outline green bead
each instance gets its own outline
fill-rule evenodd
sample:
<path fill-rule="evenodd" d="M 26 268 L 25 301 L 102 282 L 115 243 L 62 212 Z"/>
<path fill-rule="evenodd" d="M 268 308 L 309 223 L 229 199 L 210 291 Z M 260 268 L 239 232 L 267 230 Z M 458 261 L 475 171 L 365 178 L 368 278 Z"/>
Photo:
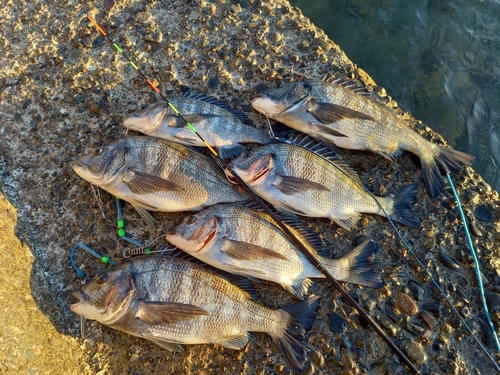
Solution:
<path fill-rule="evenodd" d="M 119 237 L 121 237 L 125 236 L 125 231 L 123 229 L 119 229 L 118 232 Z"/>
<path fill-rule="evenodd" d="M 123 228 L 124 226 L 124 221 L 122 220 L 118 220 L 117 223 L 118 228 Z"/>
<path fill-rule="evenodd" d="M 148 248 L 147 247 L 144 251 L 144 252 L 146 255 L 150 255 L 151 254 L 151 250 Z"/>
<path fill-rule="evenodd" d="M 101 261 L 106 264 L 109 262 L 109 258 L 104 256 L 101 258 Z"/>

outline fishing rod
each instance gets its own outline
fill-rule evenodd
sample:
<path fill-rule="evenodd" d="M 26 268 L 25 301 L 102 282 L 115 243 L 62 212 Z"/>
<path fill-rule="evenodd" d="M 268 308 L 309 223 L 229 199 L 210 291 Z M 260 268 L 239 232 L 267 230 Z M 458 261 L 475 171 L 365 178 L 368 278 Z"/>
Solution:
<path fill-rule="evenodd" d="M 417 375 L 422 374 L 399 348 L 385 333 L 378 325 L 363 309 L 322 264 L 275 214 L 267 205 L 242 179 L 217 153 L 182 115 L 175 107 L 137 66 L 109 36 L 97 23 L 92 17 L 88 16 L 88 18 L 95 26 L 99 32 L 111 42 L 114 47 L 146 81 L 151 88 L 163 99 L 176 115 L 180 117 L 186 125 L 207 147 L 211 151 L 214 161 L 227 173 L 235 178 L 238 182 L 249 194 L 272 218 L 278 226 L 294 244 L 308 259 L 333 285 L 348 301 L 357 311 L 372 327 L 375 331 L 400 358 L 413 374 Z"/>

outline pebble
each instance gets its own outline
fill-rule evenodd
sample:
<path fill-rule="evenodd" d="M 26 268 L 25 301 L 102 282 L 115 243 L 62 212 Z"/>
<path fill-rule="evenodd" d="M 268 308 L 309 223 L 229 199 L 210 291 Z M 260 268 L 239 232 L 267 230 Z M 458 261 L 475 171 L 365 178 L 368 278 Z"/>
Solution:
<path fill-rule="evenodd" d="M 163 35 L 161 31 L 158 31 L 153 33 L 147 34 L 144 38 L 144 40 L 155 43 L 160 43 L 163 39 Z"/>
<path fill-rule="evenodd" d="M 492 292 L 487 292 L 486 294 L 485 292 L 486 301 L 490 312 L 496 311 L 500 311 L 500 294 Z"/>
<path fill-rule="evenodd" d="M 405 293 L 401 292 L 398 292 L 395 297 L 395 306 L 403 313 L 407 315 L 412 316 L 416 314 L 419 310 L 417 305 L 414 299 Z"/>
<path fill-rule="evenodd" d="M 315 374 L 315 367 L 313 363 L 312 362 L 308 362 L 305 367 L 304 370 L 299 374 L 302 375 L 311 375 Z"/>
<path fill-rule="evenodd" d="M 436 326 L 438 322 L 430 312 L 423 310 L 421 312 L 420 310 L 419 316 L 429 329 L 431 329 L 435 326 Z"/>
<path fill-rule="evenodd" d="M 427 360 L 427 356 L 424 350 L 416 343 L 411 340 L 403 340 L 398 343 L 398 345 L 402 352 L 407 355 L 412 362 L 417 365 L 423 364 Z"/>
<path fill-rule="evenodd" d="M 346 320 L 340 315 L 336 313 L 330 313 L 332 314 L 327 314 L 328 322 L 331 330 L 336 333 L 341 334 L 342 334 L 347 330 L 348 324 Z"/>
<path fill-rule="evenodd" d="M 274 44 L 280 42 L 282 38 L 281 34 L 280 34 L 276 32 L 271 32 L 267 34 L 266 39 L 267 39 L 269 43 L 273 43 Z"/>
<path fill-rule="evenodd" d="M 414 280 L 410 280 L 408 283 L 408 285 L 414 297 L 417 301 L 421 301 L 424 300 L 425 296 L 425 291 L 423 287 L 416 281 Z"/>
<path fill-rule="evenodd" d="M 104 5 L 107 10 L 109 10 L 113 9 L 116 4 L 116 1 L 114 0 L 106 0 L 105 4 Z"/>
<path fill-rule="evenodd" d="M 218 88 L 219 84 L 219 80 L 217 76 L 213 76 L 208 79 L 207 86 L 210 90 L 214 90 Z"/>
<path fill-rule="evenodd" d="M 324 356 L 323 355 L 319 349 L 317 349 L 312 352 L 311 357 L 315 364 L 320 367 L 324 366 L 325 362 Z"/>
<path fill-rule="evenodd" d="M 460 269 L 460 265 L 453 259 L 443 252 L 439 251 L 437 254 L 438 258 L 441 262 L 444 265 L 448 268 L 453 270 L 457 270 Z"/>
<path fill-rule="evenodd" d="M 477 219 L 482 221 L 485 222 L 492 222 L 496 219 L 495 218 L 494 214 L 490 211 L 486 205 L 479 205 L 474 211 L 474 215 Z"/>

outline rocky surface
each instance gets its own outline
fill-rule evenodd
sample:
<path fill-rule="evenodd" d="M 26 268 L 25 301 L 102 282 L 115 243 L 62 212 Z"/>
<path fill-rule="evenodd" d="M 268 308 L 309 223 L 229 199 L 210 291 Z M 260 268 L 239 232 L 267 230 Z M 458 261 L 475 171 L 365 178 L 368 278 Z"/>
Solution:
<path fill-rule="evenodd" d="M 70 311 L 71 291 L 81 284 L 70 264 L 69 252 L 75 243 L 84 243 L 118 261 L 126 245 L 119 240 L 113 223 L 116 210 L 113 197 L 103 191 L 105 220 L 101 215 L 89 185 L 70 169 L 77 157 L 89 149 L 125 136 L 121 122 L 129 112 L 159 100 L 135 71 L 90 24 L 85 16 L 93 15 L 121 47 L 167 95 L 177 95 L 188 89 L 214 96 L 247 113 L 258 125 L 264 122 L 249 106 L 256 85 L 264 83 L 274 86 L 286 80 L 340 75 L 352 80 L 395 109 L 424 137 L 440 144 L 445 141 L 425 125 L 398 109 L 397 104 L 361 70 L 327 37 L 285 1 L 231 0 L 80 2 L 33 2 L 8 0 L 0 12 L 0 174 L 0 186 L 6 198 L 1 200 L 0 248 L 1 278 L 0 373 L 106 374 L 201 373 L 261 374 L 290 373 L 278 349 L 267 335 L 256 334 L 244 351 L 233 351 L 214 345 L 189 346 L 184 353 L 168 353 L 155 345 L 89 321 L 85 322 L 84 338 L 80 338 L 80 319 Z M 494 369 L 409 252 L 400 244 L 385 218 L 365 215 L 355 230 L 347 232 L 323 220 L 309 219 L 332 245 L 332 256 L 342 255 L 364 236 L 381 243 L 382 251 L 377 255 L 384 287 L 377 290 L 345 284 L 347 288 L 424 373 L 470 374 L 493 373 Z M 423 186 L 418 160 L 407 154 L 398 162 L 389 162 L 369 153 L 341 151 L 341 155 L 359 171 L 362 181 L 376 194 L 387 194 L 415 182 L 421 187 L 415 209 L 423 221 L 421 230 L 397 226 L 423 263 L 427 266 L 463 316 L 490 351 L 494 348 L 479 301 L 474 270 L 455 202 L 449 188 L 437 199 L 431 199 Z M 313 358 L 303 373 L 376 374 L 405 374 L 400 362 L 333 287 L 318 280 L 313 291 L 323 296 L 318 318 L 308 337 Z M 500 207 L 499 196 L 471 168 L 452 176 L 469 219 L 496 328 L 500 323 Z M 179 219 L 182 214 L 155 214 L 159 225 L 151 232 L 130 206 L 125 204 L 126 231 L 140 241 L 152 241 Z M 262 303 L 272 308 L 294 303 L 295 298 L 271 283 L 261 283 Z M 105 267 L 84 253 L 76 253 L 77 264 L 90 276 Z"/>

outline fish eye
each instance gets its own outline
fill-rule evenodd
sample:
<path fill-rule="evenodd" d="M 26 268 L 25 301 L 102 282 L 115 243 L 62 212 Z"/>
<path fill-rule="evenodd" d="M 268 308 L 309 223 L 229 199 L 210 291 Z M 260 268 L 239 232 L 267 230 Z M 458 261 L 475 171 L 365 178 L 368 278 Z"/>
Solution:
<path fill-rule="evenodd" d="M 103 149 L 102 147 L 98 147 L 100 148 L 96 148 L 93 152 L 93 154 L 97 156 L 98 155 L 102 153 Z"/>
<path fill-rule="evenodd" d="M 96 281 L 98 284 L 102 284 L 106 282 L 108 279 L 108 275 L 106 273 L 102 273 L 97 276 Z"/>
<path fill-rule="evenodd" d="M 186 223 L 188 224 L 192 224 L 197 221 L 197 219 L 196 215 L 192 215 L 187 218 L 186 219 Z"/>

